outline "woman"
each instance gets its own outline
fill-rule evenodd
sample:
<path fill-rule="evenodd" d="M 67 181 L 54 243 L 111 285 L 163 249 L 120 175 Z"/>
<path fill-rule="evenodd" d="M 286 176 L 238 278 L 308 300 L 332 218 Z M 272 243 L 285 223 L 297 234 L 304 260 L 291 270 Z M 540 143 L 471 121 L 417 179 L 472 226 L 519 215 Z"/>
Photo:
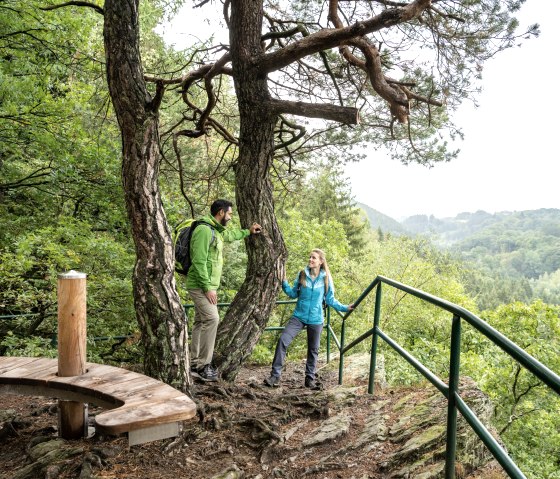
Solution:
<path fill-rule="evenodd" d="M 305 386 L 312 389 L 319 389 L 320 385 L 316 381 L 316 367 L 321 334 L 323 327 L 323 302 L 341 312 L 346 312 L 353 309 L 353 304 L 346 306 L 335 300 L 333 283 L 326 260 L 325 253 L 319 249 L 313 249 L 310 255 L 308 266 L 300 273 L 291 288 L 285 277 L 282 283 L 283 290 L 290 298 L 298 298 L 294 313 L 286 325 L 277 344 L 273 361 L 271 375 L 264 380 L 265 385 L 272 387 L 278 386 L 288 346 L 302 329 L 307 329 L 307 358 L 305 374 Z"/>

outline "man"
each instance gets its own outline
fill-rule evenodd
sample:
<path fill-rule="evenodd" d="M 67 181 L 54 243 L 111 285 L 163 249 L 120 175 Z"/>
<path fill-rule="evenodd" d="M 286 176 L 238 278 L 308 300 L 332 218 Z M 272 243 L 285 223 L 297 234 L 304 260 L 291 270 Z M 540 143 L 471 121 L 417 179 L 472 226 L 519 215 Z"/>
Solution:
<path fill-rule="evenodd" d="M 218 381 L 218 373 L 211 364 L 213 355 L 216 335 L 219 319 L 217 304 L 217 290 L 220 284 L 223 262 L 222 250 L 224 241 L 229 242 L 242 239 L 251 234 L 260 234 L 261 226 L 255 223 L 248 229 L 226 229 L 226 225 L 232 219 L 232 202 L 221 199 L 215 201 L 211 206 L 210 215 L 200 218 L 205 224 L 198 225 L 193 231 L 190 243 L 190 251 L 191 265 L 187 274 L 186 287 L 194 303 L 195 314 L 190 346 L 191 366 L 191 375 L 204 381 Z"/>

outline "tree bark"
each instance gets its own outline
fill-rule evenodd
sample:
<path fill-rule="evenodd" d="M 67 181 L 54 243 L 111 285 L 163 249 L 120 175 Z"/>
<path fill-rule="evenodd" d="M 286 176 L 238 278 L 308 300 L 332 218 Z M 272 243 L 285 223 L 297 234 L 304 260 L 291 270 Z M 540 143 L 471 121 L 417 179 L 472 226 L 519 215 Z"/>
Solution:
<path fill-rule="evenodd" d="M 160 84 L 153 99 L 149 93 L 144 80 L 139 49 L 138 0 L 106 0 L 104 8 L 104 35 L 108 86 L 122 134 L 122 176 L 126 205 L 136 251 L 136 261 L 133 274 L 133 287 L 136 313 L 144 349 L 144 369 L 146 374 L 185 390 L 190 384 L 185 316 L 175 285 L 173 252 L 170 233 L 161 199 L 158 183 L 160 157 L 158 123 L 158 110 L 164 86 Z"/>
<path fill-rule="evenodd" d="M 240 116 L 239 155 L 235 168 L 236 182 L 236 200 L 242 226 L 248 227 L 254 221 L 260 223 L 263 228 L 262 234 L 248 237 L 248 262 L 246 278 L 219 328 L 216 348 L 215 361 L 225 379 L 233 381 L 245 359 L 250 355 L 265 327 L 279 292 L 287 254 L 284 242 L 274 214 L 273 189 L 269 174 L 274 150 L 274 131 L 277 115 L 271 108 L 266 76 L 257 74 L 252 60 L 263 53 L 260 39 L 263 14 L 262 1 L 241 0 L 232 2 L 230 32 L 230 40 L 234 80 Z"/>

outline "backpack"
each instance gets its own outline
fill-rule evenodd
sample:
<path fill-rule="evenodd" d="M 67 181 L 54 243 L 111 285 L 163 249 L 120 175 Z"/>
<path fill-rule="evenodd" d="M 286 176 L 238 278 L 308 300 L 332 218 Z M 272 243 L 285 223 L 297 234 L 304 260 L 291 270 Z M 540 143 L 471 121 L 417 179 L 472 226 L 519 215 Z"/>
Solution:
<path fill-rule="evenodd" d="M 301 290 L 302 281 L 303 282 L 307 281 L 306 280 L 306 274 L 305 270 L 301 270 L 299 274 L 297 286 L 297 291 L 298 297 Z M 328 277 L 329 276 L 325 275 L 325 292 L 323 297 L 322 304 L 323 310 L 327 310 L 326 297 L 327 293 L 329 284 L 328 283 Z"/>
<path fill-rule="evenodd" d="M 190 248 L 190 243 L 194 229 L 201 224 L 208 226 L 212 232 L 212 236 L 210 245 L 215 242 L 215 230 L 213 226 L 205 221 L 188 219 L 175 227 L 174 232 L 175 266 L 175 272 L 186 276 L 191 265 Z"/>

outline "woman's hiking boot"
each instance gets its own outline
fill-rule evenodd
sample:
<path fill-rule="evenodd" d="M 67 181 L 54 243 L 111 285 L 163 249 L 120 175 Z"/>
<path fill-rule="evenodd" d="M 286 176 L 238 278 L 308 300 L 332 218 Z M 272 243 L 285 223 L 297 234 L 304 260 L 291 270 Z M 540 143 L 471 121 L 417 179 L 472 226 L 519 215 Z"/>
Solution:
<path fill-rule="evenodd" d="M 271 376 L 265 379 L 264 380 L 264 384 L 269 387 L 275 387 L 279 386 L 280 380 L 280 378 L 275 376 L 272 376 L 271 374 Z"/>
<path fill-rule="evenodd" d="M 313 390 L 322 390 L 323 388 L 321 383 L 310 377 L 306 377 L 305 380 L 305 387 L 310 389 Z"/>

